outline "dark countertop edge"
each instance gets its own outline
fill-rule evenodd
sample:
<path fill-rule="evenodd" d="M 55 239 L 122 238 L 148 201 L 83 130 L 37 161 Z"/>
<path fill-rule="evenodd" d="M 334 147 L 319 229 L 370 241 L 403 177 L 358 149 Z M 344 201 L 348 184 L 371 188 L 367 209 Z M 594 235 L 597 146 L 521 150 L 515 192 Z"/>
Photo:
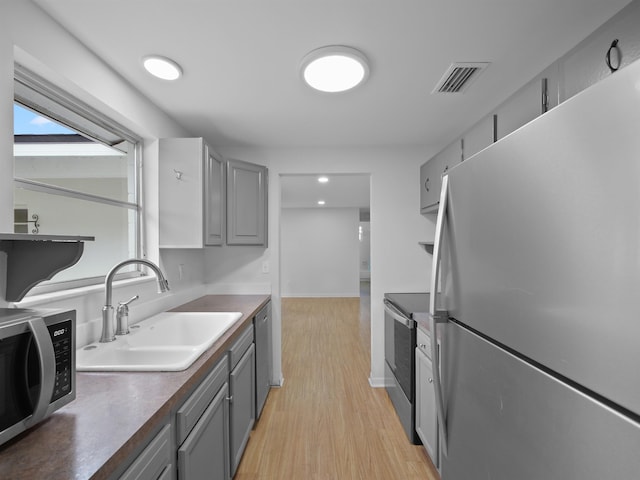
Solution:
<path fill-rule="evenodd" d="M 78 459 L 77 451 L 67 452 L 69 457 L 57 460 L 69 466 L 67 470 L 58 473 L 63 475 L 54 478 L 67 478 L 101 480 L 110 478 L 132 455 L 140 449 L 161 424 L 205 376 L 254 317 L 271 299 L 270 294 L 254 295 L 207 295 L 172 309 L 169 311 L 242 311 L 242 317 L 219 339 L 186 370 L 179 372 L 78 372 L 76 382 L 78 386 L 85 384 L 89 387 L 95 387 L 99 381 L 110 378 L 132 379 L 144 377 L 148 380 L 163 375 L 169 385 L 174 382 L 178 385 L 160 406 L 146 415 L 146 419 L 141 419 L 139 428 L 124 441 L 112 446 L 113 453 L 99 464 L 83 469 L 81 463 L 87 459 Z M 38 441 L 43 432 L 56 428 L 52 419 L 58 414 L 66 414 L 72 417 L 87 415 L 88 406 L 79 393 L 76 400 L 56 412 L 43 423 L 24 433 L 0 447 L 0 477 L 5 471 L 2 464 L 6 462 L 16 462 L 16 468 L 24 468 L 25 458 L 38 478 L 47 472 L 41 469 L 47 462 L 43 455 L 60 455 L 59 450 L 54 454 L 47 444 L 43 445 Z M 26 470 L 18 472 L 11 470 L 8 478 L 30 479 Z"/>

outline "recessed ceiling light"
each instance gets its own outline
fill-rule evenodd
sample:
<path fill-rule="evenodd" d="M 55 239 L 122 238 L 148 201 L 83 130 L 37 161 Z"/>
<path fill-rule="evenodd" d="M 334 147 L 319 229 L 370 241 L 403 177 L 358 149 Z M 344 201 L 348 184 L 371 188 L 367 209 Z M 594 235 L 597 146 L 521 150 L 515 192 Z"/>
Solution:
<path fill-rule="evenodd" d="M 369 76 L 369 68 L 367 58 L 359 51 L 353 48 L 345 46 L 327 46 L 312 51 L 304 57 L 301 67 L 302 77 L 307 84 L 317 90 L 332 93 L 347 91 L 361 84 Z"/>
<path fill-rule="evenodd" d="M 325 183 L 329 182 L 329 178 L 325 176 L 321 176 L 317 179 L 319 183 Z"/>
<path fill-rule="evenodd" d="M 182 74 L 182 68 L 175 62 L 167 58 L 155 55 L 143 57 L 143 66 L 148 72 L 158 78 L 166 80 L 177 80 Z"/>
<path fill-rule="evenodd" d="M 325 205 L 326 202 L 324 200 L 320 200 L 316 203 L 319 205 Z"/>

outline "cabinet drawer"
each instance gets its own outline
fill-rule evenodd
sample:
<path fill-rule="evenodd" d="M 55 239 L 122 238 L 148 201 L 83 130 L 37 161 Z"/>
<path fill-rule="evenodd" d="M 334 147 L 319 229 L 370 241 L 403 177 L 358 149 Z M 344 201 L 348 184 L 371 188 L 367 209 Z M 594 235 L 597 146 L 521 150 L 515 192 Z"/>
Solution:
<path fill-rule="evenodd" d="M 120 478 L 120 480 L 155 480 L 163 476 L 166 478 L 171 478 L 171 467 L 173 455 L 171 445 L 171 425 L 166 425 L 149 444 Z"/>
<path fill-rule="evenodd" d="M 429 358 L 431 358 L 431 350 L 430 335 L 420 328 L 417 328 L 417 348 Z"/>
<path fill-rule="evenodd" d="M 178 445 L 184 441 L 216 394 L 227 380 L 229 372 L 226 354 L 217 364 L 212 371 L 188 399 L 184 403 L 181 408 L 177 411 L 176 418 Z"/>
<path fill-rule="evenodd" d="M 233 370 L 249 347 L 250 347 L 254 340 L 253 335 L 253 325 L 249 324 L 239 338 L 231 347 L 229 351 L 230 369 Z"/>

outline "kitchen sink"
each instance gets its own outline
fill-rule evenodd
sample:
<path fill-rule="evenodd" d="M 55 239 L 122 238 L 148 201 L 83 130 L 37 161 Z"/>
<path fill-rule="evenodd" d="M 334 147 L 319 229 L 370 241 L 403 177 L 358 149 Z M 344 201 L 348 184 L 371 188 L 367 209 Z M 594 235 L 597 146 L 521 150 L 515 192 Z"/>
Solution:
<path fill-rule="evenodd" d="M 163 312 L 129 327 L 132 332 L 127 335 L 117 336 L 115 341 L 106 343 L 96 342 L 76 350 L 76 371 L 178 371 L 186 369 L 232 326 L 243 315 L 239 312 Z"/>

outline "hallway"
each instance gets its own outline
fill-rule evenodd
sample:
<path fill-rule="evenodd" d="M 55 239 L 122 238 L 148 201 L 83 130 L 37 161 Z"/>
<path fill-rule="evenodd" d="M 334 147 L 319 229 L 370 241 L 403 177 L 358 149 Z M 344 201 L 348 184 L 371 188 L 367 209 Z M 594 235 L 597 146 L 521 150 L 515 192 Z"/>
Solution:
<path fill-rule="evenodd" d="M 282 298 L 283 373 L 286 380 L 282 388 L 272 388 L 261 418 L 252 434 L 235 480 L 333 480 L 352 479 L 405 480 L 410 479 L 435 480 L 439 478 L 422 447 L 410 445 L 384 389 L 371 387 L 368 382 L 370 366 L 369 305 L 368 291 L 363 290 L 362 305 L 360 298 Z"/>

